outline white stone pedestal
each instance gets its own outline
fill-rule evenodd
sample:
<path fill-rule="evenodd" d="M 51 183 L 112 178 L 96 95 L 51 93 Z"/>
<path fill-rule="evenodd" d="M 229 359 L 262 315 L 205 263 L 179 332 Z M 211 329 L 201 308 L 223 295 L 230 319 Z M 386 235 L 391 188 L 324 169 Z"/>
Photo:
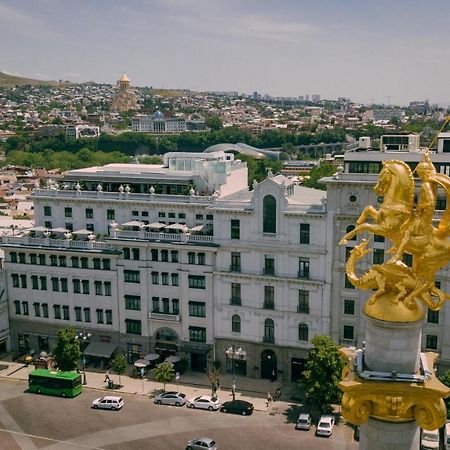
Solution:
<path fill-rule="evenodd" d="M 419 429 L 415 421 L 404 423 L 394 423 L 384 422 L 370 418 L 365 424 L 361 425 L 360 432 L 360 441 L 359 450 L 418 450 L 420 445 L 420 434 Z"/>
<path fill-rule="evenodd" d="M 366 332 L 365 363 L 368 369 L 372 371 L 376 371 L 404 373 L 411 374 L 416 372 L 419 368 L 420 361 L 419 357 L 421 345 L 422 321 L 411 323 L 399 323 L 387 322 L 379 320 L 366 316 Z"/>
<path fill-rule="evenodd" d="M 365 366 L 371 371 L 394 372 L 408 374 L 416 373 L 420 365 L 420 356 L 422 325 L 422 320 L 414 323 L 402 323 L 386 322 L 366 316 Z M 360 442 L 359 449 L 364 450 L 418 450 L 420 445 L 420 432 L 416 422 L 396 423 L 382 421 L 370 418 L 367 423 L 361 425 Z"/>

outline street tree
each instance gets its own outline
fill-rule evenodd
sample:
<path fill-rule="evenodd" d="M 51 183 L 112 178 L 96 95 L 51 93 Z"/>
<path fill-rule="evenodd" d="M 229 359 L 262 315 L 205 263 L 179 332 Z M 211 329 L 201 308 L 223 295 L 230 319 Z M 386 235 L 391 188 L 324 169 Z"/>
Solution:
<path fill-rule="evenodd" d="M 220 373 L 220 369 L 214 366 L 208 371 L 207 375 L 209 380 L 211 384 L 211 396 L 215 396 L 216 392 L 219 387 L 220 383 L 220 379 L 219 377 Z"/>
<path fill-rule="evenodd" d="M 450 370 L 448 370 L 442 374 L 439 378 L 439 379 L 442 383 L 448 387 L 450 387 Z M 450 418 L 450 398 L 444 400 L 447 408 L 447 418 Z"/>
<path fill-rule="evenodd" d="M 121 385 L 121 377 L 125 372 L 128 364 L 127 363 L 125 356 L 122 354 L 117 354 L 113 359 L 111 362 L 111 367 L 114 372 L 118 375 L 119 379 L 119 385 Z"/>
<path fill-rule="evenodd" d="M 342 370 L 345 364 L 345 359 L 340 354 L 338 345 L 328 336 L 324 335 L 314 336 L 311 342 L 313 346 L 309 351 L 305 369 L 302 374 L 300 381 L 305 389 L 307 396 L 307 401 L 312 406 L 324 412 L 330 409 L 331 404 L 339 403 L 341 398 L 341 394 L 338 388 L 338 384 L 341 379 Z"/>
<path fill-rule="evenodd" d="M 65 327 L 67 328 L 60 329 L 57 334 L 57 342 L 53 352 L 53 357 L 58 370 L 67 371 L 71 371 L 75 369 L 81 356 L 80 343 L 76 336 L 77 334 L 75 329 L 71 327 Z"/>
<path fill-rule="evenodd" d="M 175 371 L 172 363 L 168 362 L 163 362 L 159 364 L 151 371 L 156 381 L 163 383 L 163 388 L 165 392 L 166 383 L 167 383 L 173 380 L 175 375 Z"/>

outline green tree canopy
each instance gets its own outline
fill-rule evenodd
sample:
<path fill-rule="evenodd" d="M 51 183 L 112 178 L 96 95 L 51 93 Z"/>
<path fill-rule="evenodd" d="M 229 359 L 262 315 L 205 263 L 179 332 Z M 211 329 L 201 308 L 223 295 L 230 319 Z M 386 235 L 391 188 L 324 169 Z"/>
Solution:
<path fill-rule="evenodd" d="M 318 182 L 323 177 L 327 177 L 332 175 L 337 172 L 337 168 L 331 164 L 327 163 L 323 163 L 318 166 L 314 167 L 309 173 L 309 177 L 303 184 L 304 186 L 317 189 L 326 190 L 326 185 Z"/>
<path fill-rule="evenodd" d="M 311 342 L 314 346 L 309 351 L 305 369 L 302 374 L 301 382 L 305 388 L 308 398 L 308 403 L 324 412 L 330 409 L 330 405 L 339 402 L 341 398 L 341 394 L 338 388 L 338 384 L 341 379 L 342 372 L 345 362 L 339 351 L 339 346 L 328 336 L 324 335 L 314 336 Z"/>
<path fill-rule="evenodd" d="M 172 363 L 168 362 L 163 362 L 159 364 L 151 371 L 156 380 L 157 381 L 163 383 L 163 388 L 165 392 L 166 384 L 174 379 L 175 371 Z"/>
<path fill-rule="evenodd" d="M 214 116 L 210 116 L 205 119 L 206 126 L 215 131 L 222 129 L 223 125 L 222 120 L 218 117 Z"/>
<path fill-rule="evenodd" d="M 157 165 L 163 164 L 163 158 L 159 156 L 141 156 L 143 157 L 139 157 L 139 162 L 142 164 L 159 164 Z"/>
<path fill-rule="evenodd" d="M 114 372 L 119 376 L 119 386 L 121 383 L 121 377 L 125 372 L 128 365 L 125 356 L 122 354 L 117 354 L 113 359 L 111 362 L 111 367 Z"/>
<path fill-rule="evenodd" d="M 53 352 L 53 356 L 58 369 L 64 371 L 71 371 L 75 369 L 81 356 L 80 343 L 76 338 L 76 330 L 70 326 L 59 330 L 57 334 L 57 342 Z"/>

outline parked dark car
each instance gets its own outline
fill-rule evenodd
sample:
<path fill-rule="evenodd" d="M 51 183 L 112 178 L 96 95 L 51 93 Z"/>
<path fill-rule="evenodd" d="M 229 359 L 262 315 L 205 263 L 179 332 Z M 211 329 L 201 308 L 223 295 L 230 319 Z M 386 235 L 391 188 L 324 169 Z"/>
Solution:
<path fill-rule="evenodd" d="M 234 400 L 223 403 L 220 409 L 221 412 L 227 413 L 231 413 L 243 415 L 249 415 L 253 414 L 254 406 L 252 403 L 242 400 Z"/>

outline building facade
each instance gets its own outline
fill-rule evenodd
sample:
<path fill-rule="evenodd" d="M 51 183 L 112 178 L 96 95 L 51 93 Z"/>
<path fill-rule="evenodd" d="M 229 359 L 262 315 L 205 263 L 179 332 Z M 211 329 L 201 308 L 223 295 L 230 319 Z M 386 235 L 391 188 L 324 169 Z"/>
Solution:
<path fill-rule="evenodd" d="M 326 244 L 322 237 L 326 228 L 325 192 L 292 185 L 286 177 L 271 175 L 248 191 L 246 165 L 228 153 L 166 153 L 163 166 L 139 165 L 112 165 L 71 171 L 56 189 L 36 191 L 33 196 L 37 224 L 23 236 L 3 236 L 5 287 L 11 326 L 9 347 L 20 352 L 51 350 L 55 343 L 57 330 L 68 325 L 91 332 L 97 355 L 108 358 L 115 349 L 125 352 L 130 363 L 149 352 L 179 355 L 188 359 L 190 369 L 203 371 L 212 360 L 220 361 L 223 367 L 253 377 L 281 376 L 285 379 L 297 379 L 313 336 L 329 332 L 330 317 L 329 313 L 330 281 L 326 276 L 327 259 Z M 230 355 L 228 347 L 238 342 L 241 350 Z"/>

